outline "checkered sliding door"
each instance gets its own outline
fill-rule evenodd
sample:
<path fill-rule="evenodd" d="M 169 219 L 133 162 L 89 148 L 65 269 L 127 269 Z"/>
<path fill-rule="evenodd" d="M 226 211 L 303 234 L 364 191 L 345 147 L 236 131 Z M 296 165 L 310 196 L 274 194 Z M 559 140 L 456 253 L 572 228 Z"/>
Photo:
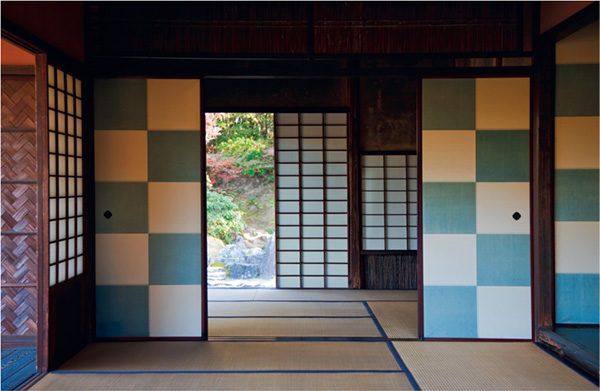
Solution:
<path fill-rule="evenodd" d="M 559 324 L 598 324 L 600 319 L 599 308 L 600 225 L 599 220 L 599 108 L 598 77 L 599 73 L 598 42 L 599 38 L 598 21 L 557 42 L 556 47 L 555 173 L 555 322 Z"/>
<path fill-rule="evenodd" d="M 422 86 L 422 167 L 423 227 L 424 337 L 441 338 L 496 338 L 531 339 L 531 308 L 529 206 L 529 78 L 498 78 L 466 79 L 424 79 Z"/>
<path fill-rule="evenodd" d="M 202 337 L 201 292 L 201 178 L 200 155 L 201 151 L 200 80 L 154 79 L 98 79 L 95 83 L 96 256 L 97 312 L 97 337 Z"/>

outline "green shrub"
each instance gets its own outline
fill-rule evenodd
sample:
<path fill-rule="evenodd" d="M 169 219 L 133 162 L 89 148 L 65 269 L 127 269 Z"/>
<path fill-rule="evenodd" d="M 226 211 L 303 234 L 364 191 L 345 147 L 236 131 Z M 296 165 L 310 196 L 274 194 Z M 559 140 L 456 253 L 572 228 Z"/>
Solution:
<path fill-rule="evenodd" d="M 228 244 L 232 244 L 235 240 L 235 236 L 243 231 L 245 224 L 243 220 L 243 214 L 237 205 L 233 202 L 233 198 L 215 191 L 207 190 L 207 217 L 208 235 L 219 238 Z"/>
<path fill-rule="evenodd" d="M 266 140 L 254 140 L 243 137 L 238 137 L 226 141 L 215 147 L 226 157 L 232 158 L 236 166 L 245 168 L 241 173 L 249 176 L 258 175 L 263 176 L 269 173 L 273 170 L 274 162 L 273 154 L 265 154 L 269 148 L 269 142 Z"/>

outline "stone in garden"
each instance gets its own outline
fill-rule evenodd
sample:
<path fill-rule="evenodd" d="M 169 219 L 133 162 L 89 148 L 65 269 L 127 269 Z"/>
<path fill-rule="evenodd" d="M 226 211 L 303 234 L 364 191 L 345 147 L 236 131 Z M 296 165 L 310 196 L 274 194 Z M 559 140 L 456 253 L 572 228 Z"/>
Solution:
<path fill-rule="evenodd" d="M 239 247 L 241 251 L 242 250 L 246 250 L 246 245 L 243 237 L 241 236 L 236 236 L 235 245 Z"/>
<path fill-rule="evenodd" d="M 217 257 L 219 253 L 225 246 L 223 242 L 219 239 L 209 236 L 208 235 L 207 242 L 207 251 L 209 256 L 213 257 Z"/>
<path fill-rule="evenodd" d="M 253 248 L 248 249 L 246 258 L 245 263 L 252 264 L 261 264 L 266 254 L 262 249 L 257 247 L 253 247 Z"/>
<path fill-rule="evenodd" d="M 259 273 L 259 269 L 257 265 L 248 264 L 244 263 L 228 263 L 225 268 L 229 271 L 229 279 L 253 279 L 257 277 Z"/>
<path fill-rule="evenodd" d="M 245 251 L 241 250 L 236 244 L 231 244 L 233 245 L 228 245 L 223 248 L 219 253 L 217 257 L 217 261 L 224 264 L 231 263 L 235 263 L 244 262 L 245 258 Z"/>
<path fill-rule="evenodd" d="M 262 261 L 259 265 L 260 269 L 260 274 L 261 278 L 266 279 L 272 279 L 275 275 L 275 235 L 271 235 L 268 239 L 265 248 L 265 255 Z"/>

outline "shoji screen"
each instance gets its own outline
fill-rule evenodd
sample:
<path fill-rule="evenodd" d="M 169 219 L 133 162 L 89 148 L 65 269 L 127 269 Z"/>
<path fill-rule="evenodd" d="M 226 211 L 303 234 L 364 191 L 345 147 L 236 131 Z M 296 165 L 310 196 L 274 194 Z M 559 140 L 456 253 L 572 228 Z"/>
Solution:
<path fill-rule="evenodd" d="M 312 113 L 308 114 L 275 114 L 277 192 L 276 197 L 277 223 L 277 286 L 281 288 L 348 288 L 348 223 L 347 154 L 346 147 L 347 139 L 346 114 L 334 113 Z"/>
<path fill-rule="evenodd" d="M 363 250 L 388 250 L 392 251 L 405 250 L 417 250 L 417 155 L 386 155 L 364 155 L 361 160 L 362 184 L 362 200 Z"/>
<path fill-rule="evenodd" d="M 49 285 L 53 286 L 83 273 L 85 267 L 84 258 L 84 225 L 83 210 L 84 206 L 83 181 L 83 139 L 82 116 L 82 84 L 80 80 L 50 65 L 48 69 L 48 87 L 49 171 L 49 235 L 50 239 L 49 256 Z"/>

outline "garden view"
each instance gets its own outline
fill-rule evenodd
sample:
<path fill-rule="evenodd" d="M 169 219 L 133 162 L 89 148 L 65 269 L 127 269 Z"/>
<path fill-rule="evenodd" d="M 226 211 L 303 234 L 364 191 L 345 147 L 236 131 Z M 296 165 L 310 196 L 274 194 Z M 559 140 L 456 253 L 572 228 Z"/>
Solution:
<path fill-rule="evenodd" d="M 208 242 L 208 284 L 212 287 L 275 287 L 275 242 L 274 157 L 274 137 L 273 114 L 267 113 L 206 113 L 207 208 Z"/>

